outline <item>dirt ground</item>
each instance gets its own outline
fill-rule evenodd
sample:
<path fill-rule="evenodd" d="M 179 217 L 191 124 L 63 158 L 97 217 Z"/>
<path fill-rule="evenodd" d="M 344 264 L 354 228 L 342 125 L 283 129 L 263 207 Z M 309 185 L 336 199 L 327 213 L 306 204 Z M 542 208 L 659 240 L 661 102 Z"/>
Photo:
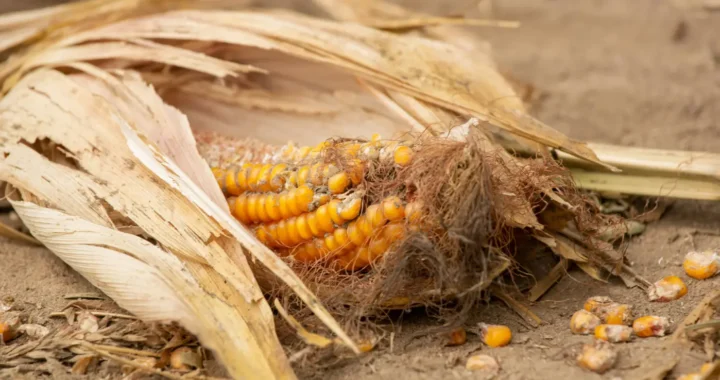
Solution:
<path fill-rule="evenodd" d="M 577 139 L 655 148 L 720 151 L 720 18 L 720 14 L 678 9 L 673 2 L 654 0 L 494 0 L 491 13 L 495 18 L 521 21 L 519 29 L 479 29 L 478 35 L 491 41 L 500 68 L 524 82 L 531 83 L 542 95 L 533 112 L 538 118 Z M 645 339 L 617 345 L 621 357 L 616 368 L 602 376 L 580 369 L 573 360 L 580 345 L 592 338 L 570 334 L 567 321 L 589 296 L 608 295 L 617 301 L 634 305 L 637 315 L 664 315 L 677 324 L 712 289 L 720 288 L 720 277 L 704 281 L 691 280 L 682 272 L 681 259 L 690 249 L 720 249 L 720 203 L 678 201 L 640 236 L 631 241 L 626 252 L 638 273 L 652 281 L 676 273 L 690 286 L 688 295 L 672 303 L 650 303 L 641 289 L 628 289 L 615 279 L 606 284 L 595 281 L 575 268 L 530 308 L 547 323 L 531 329 L 524 320 L 497 301 L 477 311 L 473 321 L 508 324 L 515 333 L 512 345 L 494 350 L 482 346 L 478 337 L 470 335 L 465 346 L 444 347 L 442 337 L 413 334 L 433 324 L 418 310 L 405 314 L 401 330 L 396 333 L 391 348 L 387 341 L 374 352 L 358 361 L 332 367 L 308 377 L 331 379 L 401 379 L 476 378 L 477 374 L 464 370 L 465 357 L 476 351 L 496 357 L 502 368 L 498 379 L 645 379 L 676 358 L 682 358 L 669 378 L 696 370 L 706 359 L 705 351 L 696 346 L 692 351 L 675 352 L 659 342 L 670 338 Z M 93 291 L 92 286 L 46 250 L 0 240 L 0 297 L 10 296 L 23 303 L 39 323 L 53 323 L 48 314 L 63 307 L 65 294 Z M 425 7 L 437 14 L 462 14 L 474 16 L 487 14 L 490 0 L 476 1 L 433 1 Z M 0 11 L 6 6 L 17 2 L 0 1 Z M 404 0 L 404 4 L 418 4 L 418 0 Z"/>

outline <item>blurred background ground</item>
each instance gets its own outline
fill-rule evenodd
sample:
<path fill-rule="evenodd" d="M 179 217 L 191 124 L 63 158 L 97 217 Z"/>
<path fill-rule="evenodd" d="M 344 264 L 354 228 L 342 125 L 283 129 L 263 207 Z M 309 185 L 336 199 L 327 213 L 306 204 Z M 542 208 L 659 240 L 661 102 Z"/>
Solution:
<path fill-rule="evenodd" d="M 676 7 L 689 1 L 631 0 L 530 0 L 434 1 L 402 0 L 402 4 L 442 15 L 464 15 L 521 21 L 519 29 L 475 29 L 479 37 L 491 41 L 496 59 L 503 71 L 535 87 L 538 97 L 532 111 L 536 117 L 577 139 L 654 148 L 720 151 L 720 18 L 720 13 Z M 665 304 L 649 303 L 640 289 L 628 289 L 616 281 L 602 285 L 575 268 L 531 309 L 548 324 L 533 330 L 522 319 L 497 302 L 477 311 L 475 321 L 507 324 L 515 331 L 514 344 L 500 349 L 481 348 L 478 337 L 470 335 L 467 344 L 456 348 L 444 347 L 440 336 L 414 334 L 432 324 L 419 310 L 406 314 L 391 351 L 387 344 L 361 360 L 350 364 L 342 363 L 305 376 L 330 379 L 397 379 L 474 378 L 474 374 L 464 371 L 464 359 L 470 352 L 481 351 L 497 357 L 502 367 L 500 379 L 614 379 L 643 379 L 678 355 L 683 358 L 671 376 L 696 370 L 706 357 L 701 348 L 679 354 L 663 348 L 659 339 L 643 340 L 617 346 L 622 354 L 617 368 L 602 376 L 578 369 L 573 360 L 578 344 L 591 339 L 569 334 L 568 318 L 591 295 L 610 295 L 614 300 L 633 304 L 639 314 L 663 314 L 678 323 L 711 289 L 720 287 L 720 277 L 701 282 L 686 278 L 680 264 L 687 250 L 720 248 L 720 203 L 677 201 L 660 221 L 651 224 L 643 235 L 631 241 L 627 253 L 638 273 L 653 281 L 669 274 L 677 274 L 689 284 L 689 295 L 676 302 Z M 62 295 L 93 290 L 89 284 L 46 250 L 0 241 L 0 296 L 26 303 L 37 321 L 49 321 L 48 315 L 65 305 Z M 30 1 L 0 0 L 0 12 L 47 5 L 56 1 Z"/>

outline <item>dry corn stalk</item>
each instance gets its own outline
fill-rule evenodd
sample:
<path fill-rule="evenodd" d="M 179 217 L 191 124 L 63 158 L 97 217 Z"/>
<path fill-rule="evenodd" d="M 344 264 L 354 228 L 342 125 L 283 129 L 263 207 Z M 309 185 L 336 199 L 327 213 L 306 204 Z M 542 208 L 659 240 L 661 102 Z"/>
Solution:
<path fill-rule="evenodd" d="M 543 164 L 533 167 L 505 153 L 480 132 L 480 120 L 533 141 L 597 162 L 592 151 L 525 114 L 515 103 L 495 101 L 514 94 L 486 57 L 440 42 L 382 32 L 358 25 L 326 21 L 284 12 L 269 13 L 189 10 L 155 13 L 165 2 L 92 1 L 44 13 L 12 16 L 10 34 L 39 20 L 49 21 L 46 38 L 6 62 L 0 69 L 8 93 L 0 103 L 0 128 L 4 157 L 0 163 L 0 178 L 7 182 L 13 205 L 36 237 L 128 310 L 147 320 L 178 320 L 218 355 L 233 377 L 281 378 L 293 376 L 274 333 L 270 310 L 259 289 L 246 257 L 261 263 L 253 268 L 259 281 L 274 282 L 263 266 L 292 288 L 325 325 L 357 352 L 353 343 L 290 269 L 231 217 L 210 170 L 197 153 L 190 130 L 221 130 L 236 136 L 252 136 L 275 145 L 292 139 L 302 144 L 316 144 L 330 136 L 356 137 L 407 131 L 408 126 L 437 135 L 449 131 L 449 121 L 475 116 L 477 120 L 454 131 L 448 144 L 469 144 L 471 154 L 488 154 L 501 169 L 484 173 L 497 184 L 497 219 L 514 228 L 544 229 L 533 210 L 540 202 L 575 208 L 553 189 L 552 180 L 568 177 L 549 173 L 538 188 L 516 181 L 525 173 L 543 173 Z M 478 282 L 467 289 L 447 289 L 450 296 L 483 289 L 510 265 L 501 253 L 492 257 L 499 271 L 478 272 Z M 71 10 L 94 9 L 89 5 L 104 5 L 99 14 L 83 11 L 80 20 Z M 473 170 L 458 170 L 455 180 L 476 175 Z M 23 33 L 13 44 L 25 44 L 31 36 Z M 470 155 L 457 160 L 485 165 Z M 138 226 L 135 236 L 121 230 Z M 426 163 L 438 157 L 428 153 Z M 154 84 L 160 96 L 146 82 Z"/>

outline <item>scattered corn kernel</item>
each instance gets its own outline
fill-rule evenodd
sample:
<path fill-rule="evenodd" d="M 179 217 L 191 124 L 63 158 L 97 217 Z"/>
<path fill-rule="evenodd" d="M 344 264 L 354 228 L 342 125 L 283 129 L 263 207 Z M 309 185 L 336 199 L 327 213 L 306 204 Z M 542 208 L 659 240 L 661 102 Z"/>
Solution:
<path fill-rule="evenodd" d="M 466 332 L 464 328 L 460 327 L 455 329 L 450 332 L 448 345 L 451 346 L 455 346 L 465 344 L 467 339 L 467 336 Z"/>
<path fill-rule="evenodd" d="M 601 340 L 597 340 L 592 344 L 587 344 L 583 346 L 582 352 L 578 355 L 577 360 L 578 364 L 583 368 L 590 370 L 597 373 L 604 373 L 613 367 L 617 359 L 617 354 L 613 349 L 609 343 Z"/>
<path fill-rule="evenodd" d="M 184 371 L 188 371 L 192 368 L 201 368 L 202 364 L 202 361 L 198 354 L 190 348 L 184 346 L 178 348 L 173 351 L 170 357 L 170 364 L 171 368 Z"/>
<path fill-rule="evenodd" d="M 611 304 L 599 307 L 595 312 L 605 324 L 618 325 L 631 325 L 633 318 L 632 305 L 612 303 Z"/>
<path fill-rule="evenodd" d="M 570 328 L 572 333 L 585 335 L 592 334 L 597 326 L 601 324 L 601 321 L 599 317 L 588 311 L 583 309 L 584 310 L 579 310 L 572 315 L 570 322 Z"/>
<path fill-rule="evenodd" d="M 496 374 L 500 369 L 498 362 L 492 357 L 488 355 L 473 355 L 467 359 L 466 366 L 466 370 L 488 372 L 488 374 Z"/>
<path fill-rule="evenodd" d="M 683 281 L 678 276 L 668 276 L 654 283 L 648 290 L 648 296 L 650 301 L 667 302 L 675 300 L 680 298 L 687 294 L 687 287 Z"/>
<path fill-rule="evenodd" d="M 592 313 L 596 312 L 598 308 L 610 305 L 614 303 L 609 297 L 605 296 L 595 296 L 587 299 L 584 305 L 584 309 Z"/>
<path fill-rule="evenodd" d="M 412 160 L 413 155 L 413 151 L 410 147 L 404 146 L 400 146 L 395 149 L 394 154 L 394 163 L 400 166 L 405 166 L 409 165 Z"/>
<path fill-rule="evenodd" d="M 628 342 L 631 338 L 633 331 L 633 329 L 627 326 L 616 324 L 600 324 L 595 329 L 595 338 L 612 343 Z"/>
<path fill-rule="evenodd" d="M 17 337 L 17 329 L 9 323 L 0 323 L 0 343 L 5 343 L 10 341 L 16 337 Z"/>
<path fill-rule="evenodd" d="M 500 347 L 505 346 L 510 343 L 512 337 L 512 333 L 508 326 L 500 325 L 491 325 L 480 323 L 479 325 L 484 343 L 490 347 Z"/>
<path fill-rule="evenodd" d="M 633 322 L 633 329 L 635 333 L 638 337 L 664 336 L 669 325 L 668 319 L 664 317 L 654 316 L 644 316 L 637 319 Z"/>
<path fill-rule="evenodd" d="M 715 275 L 720 271 L 720 256 L 717 252 L 709 251 L 700 252 L 692 251 L 687 254 L 683 263 L 683 267 L 688 276 L 699 280 L 706 279 Z"/>

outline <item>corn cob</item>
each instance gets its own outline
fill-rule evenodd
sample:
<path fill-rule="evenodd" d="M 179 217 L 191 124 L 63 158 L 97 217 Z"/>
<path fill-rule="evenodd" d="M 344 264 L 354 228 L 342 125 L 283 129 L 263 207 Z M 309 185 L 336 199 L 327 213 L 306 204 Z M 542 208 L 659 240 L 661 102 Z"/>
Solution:
<path fill-rule="evenodd" d="M 407 203 L 398 195 L 390 195 L 373 203 L 362 188 L 366 170 L 375 163 L 389 163 L 390 168 L 402 168 L 412 163 L 413 149 L 408 145 L 393 141 L 384 141 L 375 136 L 368 142 L 349 141 L 334 143 L 327 141 L 314 146 L 299 147 L 289 144 L 273 155 L 267 155 L 264 162 L 240 163 L 230 168 L 212 167 L 218 184 L 226 195 L 231 214 L 242 223 L 251 228 L 261 242 L 281 255 L 290 256 L 301 262 L 324 260 L 339 268 L 353 270 L 368 266 L 391 249 L 395 243 L 404 237 L 408 228 L 418 229 L 423 213 L 422 206 L 418 201 Z M 337 162 L 329 163 L 322 160 L 330 156 L 330 149 L 334 149 Z"/>

